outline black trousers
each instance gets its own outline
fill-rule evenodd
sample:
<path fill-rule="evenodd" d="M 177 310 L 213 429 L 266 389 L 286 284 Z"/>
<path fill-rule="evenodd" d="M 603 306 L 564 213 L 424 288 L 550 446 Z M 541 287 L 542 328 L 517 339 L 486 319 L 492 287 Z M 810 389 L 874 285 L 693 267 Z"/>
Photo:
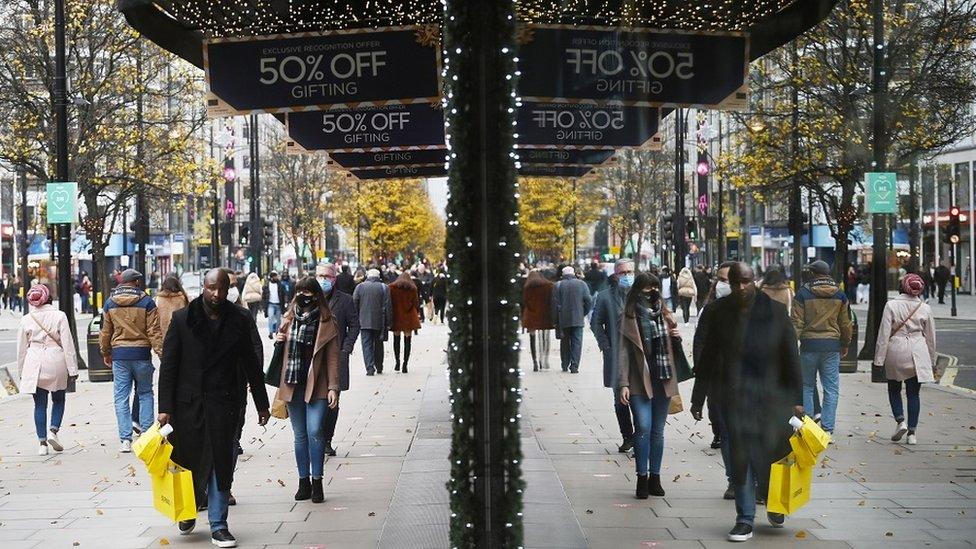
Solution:
<path fill-rule="evenodd" d="M 334 437 L 339 411 L 339 406 L 333 409 L 331 408 L 327 408 L 323 429 L 323 437 L 326 442 L 330 444 Z"/>

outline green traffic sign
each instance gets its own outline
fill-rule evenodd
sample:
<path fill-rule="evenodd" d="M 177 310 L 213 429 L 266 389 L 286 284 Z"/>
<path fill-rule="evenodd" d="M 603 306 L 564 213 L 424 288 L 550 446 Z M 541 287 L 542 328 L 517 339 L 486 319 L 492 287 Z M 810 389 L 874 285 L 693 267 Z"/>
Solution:
<path fill-rule="evenodd" d="M 865 177 L 865 209 L 866 213 L 887 214 L 897 213 L 898 202 L 897 177 L 895 173 L 889 172 L 866 172 Z"/>
<path fill-rule="evenodd" d="M 48 183 L 46 188 L 47 208 L 47 224 L 73 223 L 77 218 L 77 182 L 59 182 L 57 183 Z"/>

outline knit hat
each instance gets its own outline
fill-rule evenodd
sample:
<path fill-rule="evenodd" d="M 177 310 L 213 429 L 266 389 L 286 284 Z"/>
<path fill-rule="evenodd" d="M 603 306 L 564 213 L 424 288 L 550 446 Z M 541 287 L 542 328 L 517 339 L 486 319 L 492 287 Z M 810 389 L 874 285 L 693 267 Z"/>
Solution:
<path fill-rule="evenodd" d="M 912 273 L 908 274 L 901 280 L 900 289 L 902 293 L 909 295 L 913 297 L 918 297 L 923 291 L 925 287 L 925 283 L 919 275 Z"/>
<path fill-rule="evenodd" d="M 367 278 L 379 278 L 380 274 L 379 270 L 374 268 L 370 268 L 372 269 L 367 270 L 366 274 Z"/>
<path fill-rule="evenodd" d="M 565 276 L 575 276 L 575 269 L 571 266 L 567 266 L 562 269 L 562 275 Z"/>
<path fill-rule="evenodd" d="M 28 291 L 26 297 L 29 304 L 33 307 L 38 307 L 47 303 L 50 296 L 50 291 L 46 285 L 42 284 L 37 284 Z"/>
<path fill-rule="evenodd" d="M 135 281 L 141 281 L 143 277 L 142 273 L 132 268 L 128 268 L 120 274 L 120 283 L 129 283 Z"/>
<path fill-rule="evenodd" d="M 830 266 L 826 262 L 821 260 L 817 260 L 808 264 L 805 268 L 814 275 L 819 276 L 831 276 Z"/>

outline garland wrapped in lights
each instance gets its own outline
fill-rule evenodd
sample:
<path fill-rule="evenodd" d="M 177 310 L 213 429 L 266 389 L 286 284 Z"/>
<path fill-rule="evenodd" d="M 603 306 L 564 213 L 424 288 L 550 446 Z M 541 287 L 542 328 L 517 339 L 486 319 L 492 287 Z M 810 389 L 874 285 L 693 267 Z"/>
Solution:
<path fill-rule="evenodd" d="M 452 547 L 520 547 L 522 543 L 522 490 L 519 406 L 521 399 L 519 359 L 519 297 L 516 276 L 521 249 L 518 225 L 518 203 L 514 125 L 515 93 L 514 6 L 513 0 L 446 0 L 444 16 L 444 100 L 449 151 L 448 254 L 451 282 L 448 287 L 450 334 L 448 357 L 453 428 L 450 481 L 451 539 Z"/>

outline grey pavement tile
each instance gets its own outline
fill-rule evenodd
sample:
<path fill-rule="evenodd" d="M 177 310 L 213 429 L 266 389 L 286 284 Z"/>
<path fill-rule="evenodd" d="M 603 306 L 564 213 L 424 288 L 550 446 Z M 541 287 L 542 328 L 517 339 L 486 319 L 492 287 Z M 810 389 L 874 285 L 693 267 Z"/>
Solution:
<path fill-rule="evenodd" d="M 816 540 L 809 536 L 799 539 L 794 532 L 792 538 L 777 533 L 773 536 L 771 531 L 758 532 L 747 544 L 751 547 L 766 549 L 850 549 L 850 545 L 845 542 Z M 713 549 L 728 548 L 730 544 L 727 540 L 706 540 L 701 543 L 707 549 Z"/>
<path fill-rule="evenodd" d="M 526 549 L 540 548 L 583 549 L 587 547 L 586 540 L 578 527 L 574 529 L 562 527 L 559 525 L 532 524 L 524 526 L 524 537 L 523 542 Z"/>
<path fill-rule="evenodd" d="M 688 541 L 680 542 L 674 539 L 666 528 L 659 528 L 652 523 L 643 523 L 635 522 L 628 526 L 584 527 L 584 532 L 587 542 L 587 546 L 591 549 L 631 548 L 640 549 L 665 547 L 678 549 L 695 547 L 700 549 L 701 545 L 696 541 Z"/>
<path fill-rule="evenodd" d="M 390 510 L 385 527 L 397 527 L 409 525 L 431 525 L 435 524 L 446 525 L 450 523 L 451 513 L 449 504 L 443 503 L 438 504 L 405 504 L 393 506 Z"/>
<path fill-rule="evenodd" d="M 379 549 L 401 549 L 405 548 L 428 549 L 442 549 L 449 546 L 448 528 L 443 525 L 405 525 L 385 528 L 378 545 Z"/>
<path fill-rule="evenodd" d="M 930 540 L 900 541 L 894 540 L 877 541 L 857 540 L 852 540 L 848 542 L 852 549 L 917 549 L 927 547 L 931 547 L 939 549 L 972 549 L 971 543 L 961 542 Z"/>
<path fill-rule="evenodd" d="M 976 538 L 976 528 L 971 522 L 963 529 L 931 529 L 927 531 L 938 540 L 947 541 L 969 541 L 971 544 Z"/>
<path fill-rule="evenodd" d="M 808 531 L 819 539 L 826 540 L 849 541 L 867 541 L 876 540 L 909 541 L 913 542 L 936 539 L 933 535 L 921 530 L 908 528 L 903 529 L 881 528 L 873 527 L 869 522 L 845 528 L 825 528 L 821 529 L 815 528 L 808 529 Z"/>

